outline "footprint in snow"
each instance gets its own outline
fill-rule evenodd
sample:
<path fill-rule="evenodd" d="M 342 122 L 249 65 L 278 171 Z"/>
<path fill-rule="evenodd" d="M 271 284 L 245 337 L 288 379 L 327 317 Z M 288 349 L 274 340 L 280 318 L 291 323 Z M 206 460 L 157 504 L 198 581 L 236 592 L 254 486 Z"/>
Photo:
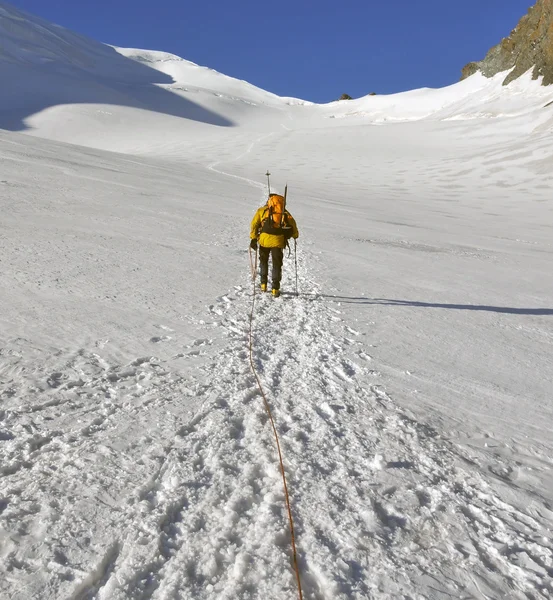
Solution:
<path fill-rule="evenodd" d="M 158 343 L 171 340 L 171 337 L 169 336 L 155 336 L 149 339 L 149 341 L 152 343 Z"/>
<path fill-rule="evenodd" d="M 143 357 L 135 359 L 131 364 L 133 366 L 140 366 L 145 363 L 150 362 L 155 359 L 154 358 L 154 357 L 149 356 L 147 357 Z"/>
<path fill-rule="evenodd" d="M 206 345 L 211 345 L 213 340 L 205 338 L 200 338 L 195 340 L 194 340 L 192 344 L 187 347 L 194 347 Z"/>
<path fill-rule="evenodd" d="M 54 372 L 49 376 L 47 380 L 47 384 L 52 388 L 56 388 L 60 386 L 62 378 L 62 373 L 60 372 Z"/>

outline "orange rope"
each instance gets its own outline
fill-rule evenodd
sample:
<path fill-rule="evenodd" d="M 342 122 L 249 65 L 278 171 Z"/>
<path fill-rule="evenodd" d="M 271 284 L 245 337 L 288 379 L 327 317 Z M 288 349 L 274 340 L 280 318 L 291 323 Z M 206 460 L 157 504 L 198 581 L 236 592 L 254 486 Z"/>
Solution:
<path fill-rule="evenodd" d="M 293 565 L 295 572 L 298 588 L 299 600 L 303 600 L 303 596 L 298 561 L 293 520 L 289 495 L 280 443 L 274 419 L 273 418 L 269 403 L 254 365 L 253 356 L 253 321 L 256 297 L 256 271 L 252 269 L 253 292 L 252 305 L 250 317 L 249 342 L 249 357 L 251 367 L 264 402 L 265 408 L 269 417 L 273 431 L 279 456 L 280 466 L 287 509 L 289 521 L 293 559 Z M 257 267 L 257 251 L 256 256 L 255 264 Z M 251 261 L 251 253 L 250 251 L 250 263 Z"/>

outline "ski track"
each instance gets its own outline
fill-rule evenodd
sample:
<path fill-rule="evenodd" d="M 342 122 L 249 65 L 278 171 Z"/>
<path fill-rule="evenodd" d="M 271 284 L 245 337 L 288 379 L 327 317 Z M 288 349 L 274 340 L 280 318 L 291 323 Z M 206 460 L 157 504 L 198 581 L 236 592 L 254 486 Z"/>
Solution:
<path fill-rule="evenodd" d="M 259 190 L 264 194 L 266 192 L 265 185 L 246 177 L 241 176 L 228 172 L 223 171 L 217 168 L 217 165 L 221 164 L 225 161 L 219 160 L 212 163 L 207 166 L 207 169 L 224 176 L 245 182 L 250 186 Z M 237 162 L 245 156 L 251 153 L 255 146 L 264 140 L 273 136 L 277 132 L 271 132 L 261 136 L 250 143 L 246 150 L 234 157 L 233 162 Z"/>
<path fill-rule="evenodd" d="M 2 554 L 0 593 L 12 599 L 63 598 L 67 600 L 289 598 L 297 596 L 291 564 L 289 531 L 274 439 L 248 360 L 248 334 L 252 292 L 245 275 L 243 282 L 208 308 L 213 322 L 205 324 L 207 334 L 169 362 L 148 355 L 123 366 L 110 366 L 93 353 L 81 350 L 58 372 L 34 373 L 27 387 L 18 389 L 8 383 L 18 375 L 17 342 L 12 343 L 10 368 L 3 372 L 5 407 L 0 413 L 1 476 L 0 511 Z M 305 274 L 307 261 L 313 278 L 315 258 L 307 251 L 299 254 L 301 297 L 257 295 L 254 322 L 254 360 L 273 409 L 283 451 L 297 533 L 302 580 L 306 599 L 412 598 L 412 587 L 425 591 L 416 598 L 547 598 L 552 593 L 553 555 L 550 529 L 551 506 L 530 506 L 524 512 L 500 498 L 468 455 L 398 407 L 381 386 L 362 339 L 341 317 L 339 303 L 320 297 L 316 282 Z M 229 341 L 209 360 L 210 334 L 217 327 Z M 187 418 L 179 408 L 184 398 L 196 398 L 202 409 Z M 293 261 L 285 262 L 284 291 L 293 286 Z M 189 360 L 191 374 L 183 377 L 175 365 Z M 11 589 L 12 574 L 20 589 Z M 130 447 L 117 441 L 132 438 Z"/>

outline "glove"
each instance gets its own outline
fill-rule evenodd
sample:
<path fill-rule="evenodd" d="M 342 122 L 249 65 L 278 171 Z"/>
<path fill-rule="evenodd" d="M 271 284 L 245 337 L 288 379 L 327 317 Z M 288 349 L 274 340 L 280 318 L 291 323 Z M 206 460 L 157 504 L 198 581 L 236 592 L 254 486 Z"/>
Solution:
<path fill-rule="evenodd" d="M 253 238 L 255 239 L 251 239 L 250 246 L 251 249 L 257 250 L 258 244 L 257 239 Z"/>

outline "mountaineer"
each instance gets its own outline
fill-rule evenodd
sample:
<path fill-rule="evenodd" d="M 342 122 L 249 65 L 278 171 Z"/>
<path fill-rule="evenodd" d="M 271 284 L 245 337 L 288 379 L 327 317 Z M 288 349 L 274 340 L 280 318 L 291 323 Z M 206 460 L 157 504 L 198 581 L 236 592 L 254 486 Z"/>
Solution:
<path fill-rule="evenodd" d="M 284 250 L 290 238 L 298 239 L 299 234 L 295 220 L 285 207 L 285 197 L 275 193 L 271 193 L 266 204 L 257 210 L 251 223 L 250 240 L 250 248 L 257 251 L 259 242 L 259 254 L 261 289 L 264 293 L 267 289 L 269 256 L 271 256 L 272 264 L 272 295 L 276 297 L 280 296 L 280 288 Z"/>

